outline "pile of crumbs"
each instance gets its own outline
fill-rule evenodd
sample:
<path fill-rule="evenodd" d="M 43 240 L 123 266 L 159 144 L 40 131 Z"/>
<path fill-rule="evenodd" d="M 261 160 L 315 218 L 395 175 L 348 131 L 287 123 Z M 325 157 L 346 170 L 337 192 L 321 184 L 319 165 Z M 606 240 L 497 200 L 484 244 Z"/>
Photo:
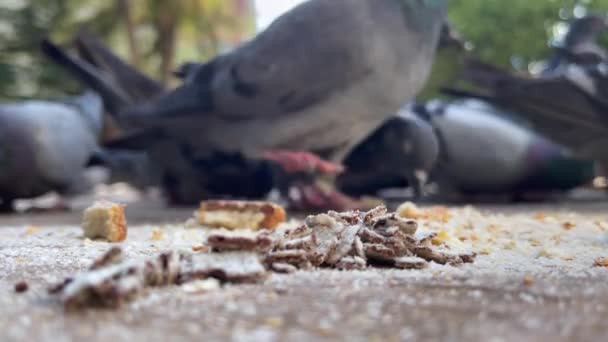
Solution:
<path fill-rule="evenodd" d="M 214 278 L 227 282 L 250 282 L 264 279 L 268 270 L 283 273 L 290 273 L 300 269 L 322 267 L 353 270 L 376 265 L 406 269 L 424 269 L 430 262 L 455 265 L 474 261 L 475 254 L 471 252 L 453 251 L 448 244 L 434 244 L 435 233 L 418 233 L 416 221 L 405 219 L 394 213 L 389 213 L 385 207 L 379 207 L 367 212 L 353 211 L 340 213 L 331 211 L 325 214 L 309 216 L 303 224 L 294 227 L 287 225 L 274 230 L 263 229 L 258 231 L 217 229 L 208 232 L 206 242 L 207 250 L 194 246 L 193 251 L 167 251 L 152 257 L 139 260 L 124 260 L 122 249 L 117 246 L 111 249 L 92 264 L 87 271 L 66 279 L 52 288 L 49 292 L 59 295 L 66 308 L 89 306 L 117 306 L 141 293 L 144 288 L 182 284 Z"/>
<path fill-rule="evenodd" d="M 98 258 L 108 247 L 116 244 L 81 238 L 74 228 L 26 227 L 5 230 L 5 236 L 0 239 L 11 242 L 6 245 L 17 247 L 0 250 L 0 258 L 7 266 L 0 274 L 11 275 L 26 266 L 45 268 L 47 274 L 76 273 L 52 289 L 68 308 L 94 305 L 113 306 L 133 298 L 147 288 L 160 286 L 179 285 L 187 292 L 205 292 L 216 288 L 223 282 L 261 281 L 272 272 L 284 273 L 319 268 L 350 270 L 377 267 L 399 269 L 420 269 L 433 265 L 431 273 L 444 272 L 466 275 L 471 272 L 523 276 L 525 284 L 531 284 L 538 275 L 587 275 L 608 270 L 608 223 L 600 216 L 593 217 L 564 212 L 509 215 L 483 212 L 471 207 L 459 208 L 434 207 L 422 208 L 407 202 L 391 214 L 383 206 L 367 212 L 331 212 L 310 216 L 303 222 L 284 222 L 274 229 L 246 230 L 202 229 L 182 224 L 159 226 L 140 226 L 121 245 L 121 250 L 112 249 Z M 443 267 L 436 264 L 459 265 L 473 261 L 472 265 L 464 267 Z"/>

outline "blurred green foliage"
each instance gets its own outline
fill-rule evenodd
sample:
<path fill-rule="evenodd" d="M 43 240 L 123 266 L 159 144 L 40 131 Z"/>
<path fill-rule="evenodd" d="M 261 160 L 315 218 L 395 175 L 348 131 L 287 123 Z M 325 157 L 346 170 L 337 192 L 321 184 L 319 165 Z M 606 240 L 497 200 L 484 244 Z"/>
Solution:
<path fill-rule="evenodd" d="M 120 54 L 150 74 L 169 83 L 169 71 L 184 60 L 203 60 L 236 44 L 254 32 L 253 4 L 248 0 L 112 0 L 107 1 L 89 0 L 3 0 L 0 5 L 0 99 L 28 98 L 33 96 L 46 98 L 77 91 L 79 87 L 72 79 L 42 58 L 38 51 L 38 43 L 44 36 L 50 36 L 57 41 L 67 43 L 74 32 L 83 27 L 102 37 Z M 546 58 L 550 53 L 549 42 L 559 36 L 568 21 L 586 11 L 608 12 L 608 0 L 450 0 L 450 18 L 456 28 L 474 47 L 474 52 L 487 61 L 524 70 L 532 63 Z M 434 96 L 438 87 L 454 78 L 459 66 L 459 51 L 446 50 L 439 53 L 432 76 L 423 97 Z"/>
<path fill-rule="evenodd" d="M 61 70 L 44 59 L 38 48 L 40 40 L 48 36 L 63 44 L 69 45 L 71 37 L 80 29 L 85 28 L 101 37 L 120 55 L 150 74 L 169 83 L 171 71 L 177 64 L 187 60 L 199 60 L 208 58 L 250 36 L 255 28 L 253 5 L 249 0 L 112 0 L 105 1 L 91 0 L 1 0 L 0 5 L 0 99 L 4 100 L 34 97 L 51 98 L 78 91 L 80 86 Z"/>
<path fill-rule="evenodd" d="M 449 18 L 454 26 L 473 48 L 472 53 L 485 60 L 501 66 L 525 71 L 534 63 L 548 58 L 551 53 L 550 44 L 560 39 L 571 20 L 586 13 L 608 13 L 608 0 L 450 0 Z M 419 98 L 426 99 L 436 95 L 439 87 L 456 79 L 461 61 L 461 53 L 451 48 L 438 52 L 433 72 L 425 90 Z"/>

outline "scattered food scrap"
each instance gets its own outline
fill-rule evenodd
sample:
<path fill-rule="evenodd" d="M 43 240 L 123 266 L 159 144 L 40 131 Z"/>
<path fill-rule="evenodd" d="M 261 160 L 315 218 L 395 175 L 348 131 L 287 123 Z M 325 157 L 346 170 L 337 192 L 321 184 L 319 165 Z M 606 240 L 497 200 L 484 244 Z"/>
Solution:
<path fill-rule="evenodd" d="M 594 260 L 594 265 L 598 267 L 608 267 L 608 257 L 601 257 Z"/>
<path fill-rule="evenodd" d="M 18 293 L 23 293 L 27 291 L 28 291 L 29 287 L 28 283 L 24 281 L 19 281 L 21 282 L 16 283 L 14 287 L 15 292 Z"/>
<path fill-rule="evenodd" d="M 236 229 L 251 229 L 255 230 L 264 229 L 273 229 L 286 220 L 286 214 L 284 209 L 280 206 L 271 202 L 255 201 L 203 201 L 199 209 L 195 214 L 197 221 L 201 225 L 217 228 Z"/>
<path fill-rule="evenodd" d="M 150 239 L 154 241 L 162 241 L 164 238 L 164 233 L 160 230 L 156 229 L 152 231 L 152 234 Z"/>
<path fill-rule="evenodd" d="M 59 295 L 66 309 L 72 309 L 90 306 L 115 307 L 137 296 L 144 288 L 182 284 L 212 278 L 227 282 L 254 282 L 262 279 L 266 276 L 266 271 L 257 254 L 244 252 L 216 253 L 210 254 L 169 251 L 149 259 L 138 261 L 124 261 L 121 248 L 113 248 L 94 262 L 89 271 L 66 279 L 61 283 L 51 288 L 49 293 Z"/>
<path fill-rule="evenodd" d="M 127 225 L 124 210 L 124 205 L 119 204 L 108 201 L 98 201 L 84 211 L 82 227 L 86 238 L 95 239 L 99 238 L 104 239 L 110 242 L 116 242 L 125 241 L 127 234 Z"/>
<path fill-rule="evenodd" d="M 424 219 L 432 221 L 436 221 L 446 223 L 451 219 L 453 214 L 451 212 L 448 208 L 441 206 L 436 206 L 428 208 L 422 209 L 417 207 L 414 203 L 410 202 L 406 202 L 399 206 L 397 210 L 398 215 L 405 218 L 418 220 L 419 219 Z"/>
<path fill-rule="evenodd" d="M 192 251 L 197 252 L 205 253 L 210 251 L 210 247 L 206 245 L 196 245 L 192 247 Z"/>
<path fill-rule="evenodd" d="M 232 231 L 221 229 L 210 233 L 207 238 L 207 244 L 212 250 L 221 252 L 226 251 L 244 251 L 267 252 L 272 248 L 273 241 L 269 234 L 243 230 L 237 231 Z"/>

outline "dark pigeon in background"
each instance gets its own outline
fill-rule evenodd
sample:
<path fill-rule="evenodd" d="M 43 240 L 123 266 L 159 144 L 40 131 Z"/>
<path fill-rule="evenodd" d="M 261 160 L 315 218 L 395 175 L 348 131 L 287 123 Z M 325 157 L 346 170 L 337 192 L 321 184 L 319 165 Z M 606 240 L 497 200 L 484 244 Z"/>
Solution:
<path fill-rule="evenodd" d="M 502 110 L 485 102 L 472 99 L 465 100 L 449 101 L 436 100 L 427 104 L 425 108 L 441 144 L 441 155 L 434 176 L 440 187 L 440 192 L 449 194 L 451 189 L 458 193 L 473 194 L 510 194 L 514 195 L 538 192 L 560 192 L 591 183 L 594 176 L 594 161 L 578 159 L 566 148 L 557 144 L 533 131 L 526 122 L 513 113 Z"/>
<path fill-rule="evenodd" d="M 435 100 L 426 104 L 409 106 L 397 117 L 389 121 L 356 148 L 346 161 L 348 171 L 339 178 L 340 184 L 347 193 L 361 194 L 373 194 L 392 188 L 401 188 L 412 185 L 412 180 L 403 173 L 414 165 L 428 172 L 432 171 L 431 181 L 439 184 L 438 199 L 460 198 L 472 195 L 506 195 L 512 198 L 528 195 L 560 193 L 590 183 L 594 176 L 594 162 L 573 157 L 567 149 L 541 136 L 529 128 L 529 124 L 516 114 L 507 112 L 485 102 L 473 99 L 452 101 Z M 412 133 L 412 129 L 417 132 L 425 134 Z M 418 149 L 409 149 L 417 145 Z M 414 154 L 410 151 L 421 151 Z"/>
<path fill-rule="evenodd" d="M 582 66 L 571 64 L 561 72 L 555 75 L 535 77 L 515 74 L 487 64 L 478 60 L 470 60 L 464 77 L 475 87 L 471 90 L 445 89 L 446 93 L 460 97 L 476 97 L 521 114 L 530 122 L 535 130 L 556 142 L 570 149 L 574 156 L 584 159 L 595 160 L 601 163 L 604 168 L 608 165 L 608 151 L 605 147 L 608 142 L 608 69 L 604 63 L 593 66 Z"/>
<path fill-rule="evenodd" d="M 606 59 L 608 55 L 605 49 L 598 45 L 597 40 L 602 33 L 608 28 L 608 22 L 604 16 L 596 15 L 589 15 L 573 20 L 569 28 L 562 41 L 552 45 L 554 53 L 547 63 L 547 67 L 542 73 L 546 75 L 561 71 L 563 67 L 573 63 L 581 65 L 590 64 L 596 64 Z"/>

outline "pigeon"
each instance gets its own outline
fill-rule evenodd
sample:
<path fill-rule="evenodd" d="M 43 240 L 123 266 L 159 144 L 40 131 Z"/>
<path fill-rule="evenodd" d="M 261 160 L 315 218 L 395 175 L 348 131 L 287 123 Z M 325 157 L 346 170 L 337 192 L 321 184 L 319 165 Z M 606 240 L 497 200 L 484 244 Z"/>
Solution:
<path fill-rule="evenodd" d="M 582 64 L 596 64 L 606 59 L 608 53 L 601 47 L 596 42 L 600 34 L 608 29 L 608 24 L 605 17 L 595 15 L 589 15 L 575 19 L 570 25 L 566 34 L 561 42 L 553 45 L 554 54 L 549 60 L 543 74 L 546 75 L 558 72 L 564 67 L 571 63 Z"/>
<path fill-rule="evenodd" d="M 500 107 L 510 109 L 521 114 L 538 132 L 569 149 L 578 158 L 598 161 L 604 168 L 608 163 L 608 150 L 604 149 L 608 141 L 608 104 L 606 90 L 608 78 L 608 68 L 602 63 L 595 66 L 582 66 L 571 64 L 560 73 L 555 75 L 536 77 L 514 74 L 478 60 L 469 60 L 464 76 L 475 87 L 471 90 L 443 89 L 446 94 L 459 97 L 473 97 L 482 99 Z"/>
<path fill-rule="evenodd" d="M 423 187 L 439 156 L 439 142 L 431 124 L 415 113 L 411 105 L 407 105 L 392 118 L 386 121 L 383 125 L 364 140 L 349 154 L 344 163 L 346 171 L 337 178 L 339 188 L 352 195 L 360 195 L 373 194 L 384 188 L 412 186 L 415 196 L 420 197 L 423 193 Z"/>
<path fill-rule="evenodd" d="M 341 162 L 356 145 L 396 112 L 421 89 L 429 73 L 447 7 L 448 0 L 309 0 L 283 15 L 255 38 L 236 49 L 197 66 L 191 70 L 181 86 L 155 100 L 132 107 L 118 115 L 119 122 L 139 132 L 113 146 L 147 149 L 161 139 L 171 139 L 191 149 L 196 157 L 207 156 L 216 152 L 241 153 L 248 158 L 270 160 L 293 172 L 312 169 L 333 175 L 342 171 Z"/>
<path fill-rule="evenodd" d="M 172 205 L 189 205 L 197 203 L 203 198 L 224 197 L 249 198 L 261 198 L 271 191 L 276 172 L 265 161 L 249 160 L 240 155 L 216 153 L 204 159 L 191 159 L 188 150 L 181 148 L 170 140 L 161 140 L 146 152 L 139 151 L 104 148 L 97 149 L 89 162 L 89 166 L 102 166 L 109 170 L 109 182 L 126 182 L 140 189 L 156 186 L 162 187 Z M 163 85 L 143 74 L 117 56 L 98 39 L 85 30 L 76 35 L 74 41 L 81 58 L 73 56 L 47 39 L 42 42 L 42 51 L 53 61 L 64 68 L 84 84 L 100 91 L 103 96 L 105 108 L 111 112 L 120 111 L 145 99 L 157 97 L 166 91 Z M 160 168 L 150 159 L 161 159 L 169 161 L 165 169 Z"/>
<path fill-rule="evenodd" d="M 97 147 L 97 140 L 102 130 L 103 103 L 95 92 L 87 91 L 83 95 L 60 101 L 29 100 L 21 102 L 0 104 L 0 210 L 11 211 L 15 199 L 36 197 L 54 191 L 63 194 L 75 194 L 86 190 L 91 186 L 84 176 L 85 167 Z"/>
<path fill-rule="evenodd" d="M 574 158 L 567 149 L 539 135 L 530 129 L 528 123 L 517 115 L 503 110 L 483 101 L 472 99 L 454 101 L 434 100 L 424 104 L 412 104 L 358 146 L 348 158 L 346 164 L 349 169 L 339 180 L 347 193 L 372 194 L 393 188 L 402 188 L 412 184 L 412 180 L 401 171 L 413 164 L 414 160 L 405 146 L 412 146 L 417 142 L 411 138 L 416 135 L 406 131 L 403 114 L 419 128 L 418 142 L 424 145 L 419 151 L 427 151 L 426 155 L 419 155 L 419 162 L 426 161 L 425 165 L 433 180 L 439 184 L 439 200 L 455 195 L 490 195 L 505 194 L 514 198 L 536 192 L 540 193 L 565 191 L 589 183 L 594 175 L 594 162 Z"/>
<path fill-rule="evenodd" d="M 436 169 L 433 173 L 442 193 L 455 189 L 457 193 L 472 194 L 509 194 L 518 195 L 537 191 L 546 192 L 568 190 L 588 183 L 594 178 L 594 162 L 574 157 L 568 149 L 534 132 L 526 121 L 520 118 L 518 114 L 503 110 L 486 102 L 474 99 L 463 99 L 454 101 L 435 100 L 427 103 L 424 107 L 441 144 L 441 152 Z"/>

